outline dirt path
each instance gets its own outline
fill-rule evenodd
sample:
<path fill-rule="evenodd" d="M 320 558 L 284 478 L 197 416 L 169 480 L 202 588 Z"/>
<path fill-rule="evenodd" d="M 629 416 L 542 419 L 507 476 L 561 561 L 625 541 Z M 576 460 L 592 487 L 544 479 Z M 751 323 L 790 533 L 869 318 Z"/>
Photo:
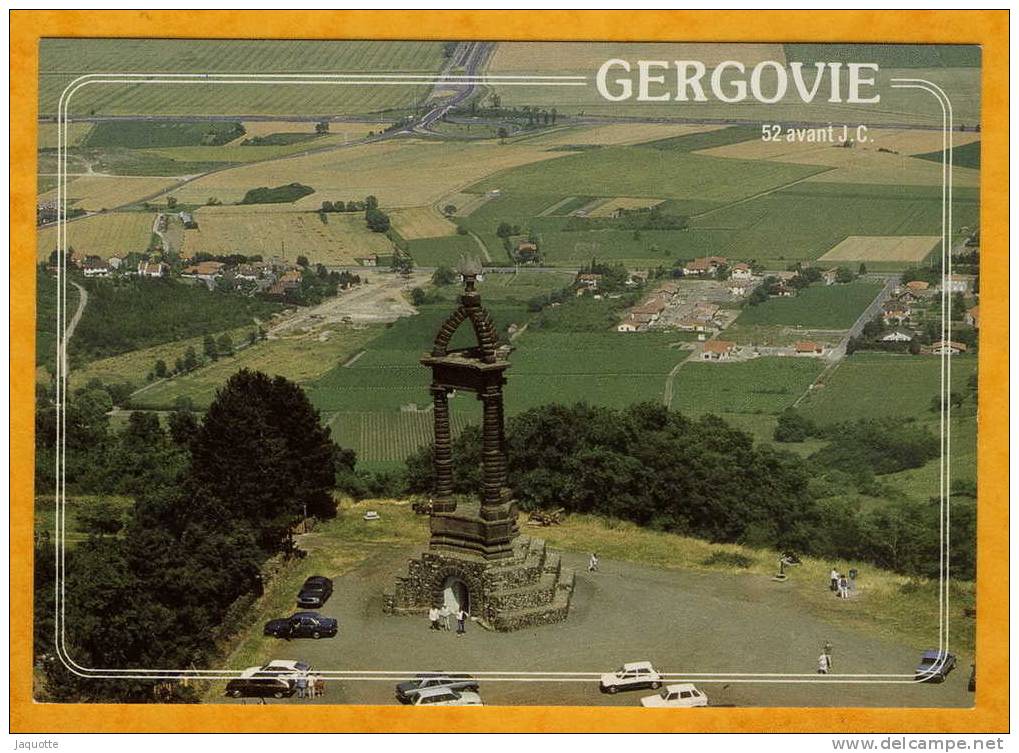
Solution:
<path fill-rule="evenodd" d="M 61 361 L 65 378 L 69 372 L 67 355 L 69 342 L 75 331 L 81 319 L 88 302 L 88 293 L 86 289 L 78 283 L 73 281 L 69 281 L 79 292 L 79 299 L 77 308 L 72 318 L 65 329 L 64 336 L 60 344 L 60 350 L 57 356 Z"/>

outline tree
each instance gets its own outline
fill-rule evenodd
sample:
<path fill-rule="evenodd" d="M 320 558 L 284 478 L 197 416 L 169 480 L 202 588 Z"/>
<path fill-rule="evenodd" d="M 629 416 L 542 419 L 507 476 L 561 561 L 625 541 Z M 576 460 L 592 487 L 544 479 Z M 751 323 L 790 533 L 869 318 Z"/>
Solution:
<path fill-rule="evenodd" d="M 177 197 L 169 196 L 167 198 L 167 208 L 172 210 L 176 207 L 178 202 L 176 198 Z"/>
<path fill-rule="evenodd" d="M 323 201 L 321 205 L 320 211 L 326 213 L 330 213 L 336 211 L 333 202 L 329 201 Z"/>
<path fill-rule="evenodd" d="M 198 366 L 198 361 L 196 352 L 193 346 L 188 346 L 185 352 L 182 362 L 182 370 L 186 372 L 190 372 Z"/>
<path fill-rule="evenodd" d="M 232 376 L 220 390 L 208 410 L 191 444 L 192 461 L 189 491 L 192 506 L 217 508 L 219 514 L 250 522 L 262 547 L 267 551 L 287 549 L 290 528 L 305 512 L 318 518 L 335 516 L 335 504 L 331 493 L 335 476 L 334 461 L 335 448 L 328 428 L 322 426 L 318 411 L 314 409 L 301 388 L 280 376 L 273 379 L 262 373 L 244 369 Z"/>
<path fill-rule="evenodd" d="M 366 210 L 378 209 L 379 204 L 377 198 L 373 195 L 368 195 L 364 201 L 364 205 Z"/>
<path fill-rule="evenodd" d="M 853 281 L 855 277 L 849 269 L 845 267 L 838 267 L 837 269 L 835 278 L 837 283 L 845 284 Z"/>
<path fill-rule="evenodd" d="M 793 408 L 789 408 L 779 415 L 773 437 L 777 442 L 801 442 L 817 433 L 817 427 L 811 420 L 805 417 Z"/>
<path fill-rule="evenodd" d="M 424 290 L 419 287 L 416 287 L 411 290 L 411 301 L 414 306 L 421 306 L 427 301 L 427 295 Z"/>
<path fill-rule="evenodd" d="M 155 363 L 153 371 L 154 375 L 158 378 L 165 378 L 167 375 L 167 365 L 163 359 L 158 359 Z"/>
<path fill-rule="evenodd" d="M 451 216 L 455 214 L 457 210 L 456 206 L 452 204 L 448 204 L 443 207 L 443 213 L 447 216 Z"/>
<path fill-rule="evenodd" d="M 390 220 L 389 216 L 380 210 L 376 209 L 367 209 L 365 216 L 367 227 L 374 232 L 383 233 L 387 232 L 390 228 Z"/>
<path fill-rule="evenodd" d="M 298 265 L 303 268 L 308 268 L 310 264 L 308 257 L 304 255 L 299 255 L 296 260 Z"/>
<path fill-rule="evenodd" d="M 862 276 L 866 274 L 867 274 L 867 268 L 865 264 L 861 262 L 858 269 L 858 275 Z"/>
<path fill-rule="evenodd" d="M 205 357 L 213 361 L 218 360 L 219 354 L 215 339 L 210 333 L 203 338 L 203 353 Z"/>
<path fill-rule="evenodd" d="M 497 131 L 497 136 L 501 142 L 505 141 L 509 134 L 507 127 L 499 127 Z"/>
<path fill-rule="evenodd" d="M 498 226 L 496 231 L 496 235 L 501 238 L 505 239 L 510 237 L 513 233 L 513 228 L 509 223 L 505 222 L 501 222 Z"/>
<path fill-rule="evenodd" d="M 220 355 L 225 356 L 232 356 L 234 351 L 232 339 L 229 333 L 223 333 L 217 342 L 217 349 Z"/>
<path fill-rule="evenodd" d="M 330 125 L 328 121 L 321 121 L 316 123 L 315 130 L 316 134 L 323 134 L 328 133 L 330 129 Z"/>
<path fill-rule="evenodd" d="M 79 526 L 87 533 L 95 535 L 112 535 L 120 531 L 124 525 L 123 514 L 109 500 L 101 499 L 92 505 L 78 512 L 76 517 Z"/>
<path fill-rule="evenodd" d="M 452 284 L 456 281 L 456 275 L 452 269 L 446 266 L 439 266 L 432 275 L 432 283 L 437 286 L 444 286 Z"/>

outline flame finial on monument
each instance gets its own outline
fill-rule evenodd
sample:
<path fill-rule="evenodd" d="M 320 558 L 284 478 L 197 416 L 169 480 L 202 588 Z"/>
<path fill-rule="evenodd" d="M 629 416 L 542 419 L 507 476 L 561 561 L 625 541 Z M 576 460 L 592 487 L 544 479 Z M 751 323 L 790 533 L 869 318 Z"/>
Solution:
<path fill-rule="evenodd" d="M 465 255 L 461 255 L 457 267 L 458 273 L 462 276 L 465 287 L 465 292 L 471 293 L 475 290 L 475 283 L 477 279 L 482 273 L 483 269 L 480 260 L 472 256 Z"/>

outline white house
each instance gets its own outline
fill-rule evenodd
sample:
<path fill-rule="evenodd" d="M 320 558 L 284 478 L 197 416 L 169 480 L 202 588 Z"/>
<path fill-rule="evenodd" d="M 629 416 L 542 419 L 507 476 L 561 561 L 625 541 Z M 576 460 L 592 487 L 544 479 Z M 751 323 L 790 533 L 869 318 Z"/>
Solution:
<path fill-rule="evenodd" d="M 748 264 L 740 262 L 734 265 L 731 269 L 731 279 L 738 281 L 747 281 L 751 280 L 753 276 L 751 268 Z"/>
<path fill-rule="evenodd" d="M 970 280 L 965 277 L 957 275 L 947 275 L 944 279 L 941 289 L 946 290 L 951 293 L 967 293 L 970 285 Z"/>
<path fill-rule="evenodd" d="M 98 257 L 87 257 L 81 266 L 84 276 L 89 278 L 100 277 L 108 277 L 110 273 L 110 269 L 107 262 Z"/>
<path fill-rule="evenodd" d="M 913 338 L 912 334 L 906 330 L 900 329 L 895 329 L 880 338 L 882 342 L 912 342 Z"/>
<path fill-rule="evenodd" d="M 736 351 L 736 345 L 734 342 L 719 340 L 711 340 L 704 343 L 701 356 L 702 360 L 728 360 L 734 356 Z"/>
<path fill-rule="evenodd" d="M 142 261 L 138 263 L 137 272 L 140 277 L 159 278 L 165 276 L 168 270 L 167 265 L 161 262 L 156 262 Z"/>

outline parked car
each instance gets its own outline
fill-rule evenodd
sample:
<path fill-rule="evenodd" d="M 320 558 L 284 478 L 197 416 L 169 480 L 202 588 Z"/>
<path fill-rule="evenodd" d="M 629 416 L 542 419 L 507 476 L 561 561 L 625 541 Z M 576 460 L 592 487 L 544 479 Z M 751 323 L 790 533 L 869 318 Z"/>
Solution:
<path fill-rule="evenodd" d="M 640 705 L 651 708 L 679 708 L 702 707 L 708 705 L 708 698 L 691 683 L 670 685 L 663 688 L 660 693 L 642 698 Z"/>
<path fill-rule="evenodd" d="M 292 696 L 295 691 L 295 683 L 275 673 L 264 673 L 258 666 L 245 670 L 239 678 L 234 678 L 227 683 L 225 694 L 234 698 L 247 697 L 267 697 L 282 698 Z"/>
<path fill-rule="evenodd" d="M 298 606 L 306 608 L 323 606 L 333 592 L 333 588 L 331 579 L 321 576 L 311 576 L 304 583 L 297 597 L 297 602 Z"/>
<path fill-rule="evenodd" d="M 323 616 L 316 612 L 298 612 L 287 618 L 269 620 L 264 627 L 264 635 L 287 639 L 296 638 L 311 638 L 316 639 L 335 636 L 338 631 L 338 623 L 336 619 Z"/>
<path fill-rule="evenodd" d="M 397 684 L 396 689 L 396 697 L 401 703 L 408 704 L 414 703 L 416 696 L 421 692 L 427 689 L 450 689 L 458 691 L 465 691 L 477 692 L 479 688 L 478 682 L 471 676 L 463 674 L 423 673 L 418 675 L 414 679 Z"/>
<path fill-rule="evenodd" d="M 956 666 L 956 657 L 950 653 L 944 653 L 937 650 L 927 650 L 923 654 L 915 672 L 915 677 L 922 682 L 930 682 L 939 683 L 944 682 L 948 675 Z"/>
<path fill-rule="evenodd" d="M 447 688 L 429 688 L 423 690 L 415 695 L 413 705 L 440 706 L 483 706 L 480 695 L 476 692 L 464 690 L 458 691 Z"/>
<path fill-rule="evenodd" d="M 600 681 L 600 688 L 602 692 L 615 693 L 621 690 L 627 690 L 641 688 L 648 688 L 657 689 L 662 685 L 660 674 L 653 667 L 650 662 L 635 662 L 625 664 L 614 673 L 603 674 Z"/>
<path fill-rule="evenodd" d="M 295 678 L 299 676 L 306 676 L 310 674 L 312 669 L 307 663 L 296 660 L 272 660 L 257 670 L 262 673 L 281 676 L 289 678 Z"/>

